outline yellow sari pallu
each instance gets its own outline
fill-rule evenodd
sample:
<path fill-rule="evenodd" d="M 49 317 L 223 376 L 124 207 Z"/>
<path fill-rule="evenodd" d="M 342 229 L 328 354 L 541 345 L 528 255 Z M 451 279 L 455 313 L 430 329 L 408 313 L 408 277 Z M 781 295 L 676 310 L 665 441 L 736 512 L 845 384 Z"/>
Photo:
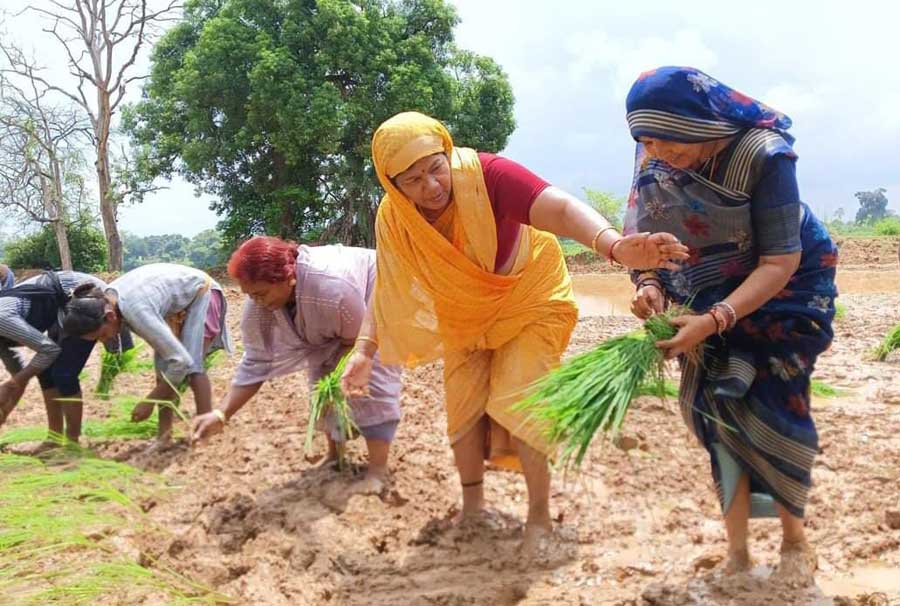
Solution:
<path fill-rule="evenodd" d="M 380 126 L 373 139 L 373 159 L 378 177 L 387 192 L 380 205 L 376 223 L 378 255 L 374 310 L 381 358 L 385 362 L 414 366 L 443 357 L 449 438 L 454 444 L 487 413 L 491 423 L 488 459 L 498 466 L 521 469 L 509 434 L 545 454 L 551 455 L 543 430 L 523 413 L 511 411 L 511 406 L 525 395 L 529 386 L 558 363 L 577 320 L 577 309 L 562 251 L 554 235 L 522 225 L 515 262 L 508 276 L 493 273 L 497 247 L 495 218 L 476 151 L 454 147 L 450 135 L 438 121 L 414 112 L 398 114 Z M 430 224 L 390 180 L 418 159 L 442 151 L 451 159 L 453 200 L 435 224 Z"/>

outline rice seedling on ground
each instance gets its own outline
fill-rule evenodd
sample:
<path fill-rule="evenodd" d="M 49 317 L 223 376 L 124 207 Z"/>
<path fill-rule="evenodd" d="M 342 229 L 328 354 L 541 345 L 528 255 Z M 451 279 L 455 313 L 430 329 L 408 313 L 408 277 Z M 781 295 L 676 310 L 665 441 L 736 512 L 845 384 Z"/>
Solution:
<path fill-rule="evenodd" d="M 873 353 L 874 358 L 879 361 L 884 361 L 890 353 L 897 349 L 900 349 L 900 324 L 899 324 L 889 331 L 879 346 Z"/>
<path fill-rule="evenodd" d="M 683 309 L 673 309 L 666 313 L 654 316 L 647 320 L 641 330 L 610 339 L 593 350 L 571 358 L 537 382 L 531 395 L 515 406 L 519 409 L 530 411 L 532 419 L 544 426 L 551 443 L 560 445 L 559 462 L 564 467 L 580 465 L 595 434 L 599 431 L 615 435 L 620 430 L 632 399 L 640 393 L 642 387 L 655 393 L 666 393 L 666 387 L 663 374 L 663 355 L 654 343 L 673 337 L 676 331 L 669 318 L 685 313 Z"/>
<path fill-rule="evenodd" d="M 307 427 L 305 447 L 310 453 L 317 423 L 331 410 L 344 441 L 351 439 L 359 430 L 352 418 L 352 414 L 348 403 L 340 387 L 340 381 L 350 354 L 349 352 L 340 360 L 335 369 L 331 373 L 320 379 L 311 398 L 309 419 Z M 344 470 L 346 462 L 342 446 L 338 451 L 339 456 L 338 463 L 340 468 Z"/>
<path fill-rule="evenodd" d="M 662 399 L 669 398 L 677 398 L 679 391 L 679 383 L 665 378 L 661 383 L 651 379 L 651 381 L 642 385 L 637 392 L 637 396 L 654 396 Z"/>
<path fill-rule="evenodd" d="M 846 317 L 847 313 L 847 307 L 843 303 L 837 302 L 835 305 L 836 310 L 834 318 L 835 321 L 841 321 Z"/>
<path fill-rule="evenodd" d="M 119 396 L 115 400 L 106 419 L 87 419 L 83 424 L 82 435 L 93 440 L 121 440 L 150 439 L 156 436 L 156 431 L 158 420 L 158 413 L 156 409 L 147 420 L 137 422 L 131 421 L 131 410 L 142 399 L 134 396 Z M 9 430 L 0 435 L 0 447 L 42 440 L 58 441 L 61 445 L 65 445 L 67 441 L 64 436 L 48 436 L 46 428 L 42 427 L 22 427 Z M 172 405 L 167 401 L 164 405 Z"/>
<path fill-rule="evenodd" d="M 157 532 L 135 501 L 167 490 L 161 478 L 126 465 L 97 458 L 88 451 L 74 447 L 59 451 L 46 461 L 30 457 L 0 454 L 0 571 L 0 595 L 21 606 L 89 606 L 105 599 L 127 597 L 125 603 L 136 603 L 153 594 L 166 604 L 215 604 L 230 603 L 228 598 L 179 575 L 160 562 L 136 562 L 112 539 L 120 529 L 128 529 L 129 533 Z"/>
<path fill-rule="evenodd" d="M 810 390 L 813 395 L 822 398 L 834 398 L 847 396 L 853 393 L 849 390 L 843 389 L 832 386 L 819 380 L 813 379 L 811 382 Z"/>

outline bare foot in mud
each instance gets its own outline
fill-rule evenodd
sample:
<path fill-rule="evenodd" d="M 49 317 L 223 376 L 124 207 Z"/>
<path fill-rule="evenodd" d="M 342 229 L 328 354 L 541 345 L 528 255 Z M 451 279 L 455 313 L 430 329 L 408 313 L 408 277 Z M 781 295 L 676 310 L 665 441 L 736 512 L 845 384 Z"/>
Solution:
<path fill-rule="evenodd" d="M 781 548 L 781 560 L 776 570 L 771 577 L 773 581 L 793 587 L 805 587 L 814 584 L 814 574 L 817 569 L 817 556 L 815 550 L 806 540 L 796 543 L 783 542 Z"/>
<path fill-rule="evenodd" d="M 337 452 L 332 453 L 330 452 L 323 457 L 313 465 L 313 469 L 323 469 L 332 467 L 337 465 L 339 458 Z"/>
<path fill-rule="evenodd" d="M 140 422 L 149 418 L 152 414 L 156 404 L 151 402 L 140 402 L 132 408 L 131 417 L 132 422 Z"/>
<path fill-rule="evenodd" d="M 552 526 L 548 526 L 543 524 L 529 524 L 525 525 L 523 540 L 519 549 L 520 554 L 527 558 L 532 558 L 545 556 L 552 542 L 553 534 Z"/>
<path fill-rule="evenodd" d="M 501 530 L 505 525 L 501 515 L 495 510 L 487 508 L 482 508 L 475 511 L 469 512 L 462 511 L 456 514 L 450 521 L 449 528 L 463 532 L 474 532 L 488 530 Z"/>
<path fill-rule="evenodd" d="M 722 570 L 725 576 L 731 576 L 749 572 L 753 569 L 754 563 L 747 550 L 729 553 L 726 561 Z"/>

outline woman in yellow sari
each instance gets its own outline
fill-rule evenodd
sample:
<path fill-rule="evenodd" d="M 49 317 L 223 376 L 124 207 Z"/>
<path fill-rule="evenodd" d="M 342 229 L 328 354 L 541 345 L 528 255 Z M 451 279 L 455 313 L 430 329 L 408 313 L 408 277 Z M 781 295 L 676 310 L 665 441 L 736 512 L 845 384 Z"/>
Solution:
<path fill-rule="evenodd" d="M 668 233 L 621 236 L 604 218 L 571 195 L 547 183 L 523 167 L 502 157 L 455 147 L 444 125 L 425 115 L 408 111 L 385 121 L 374 134 L 372 148 L 374 167 L 386 192 L 376 216 L 377 272 L 375 293 L 342 381 L 348 395 L 364 394 L 377 350 L 385 363 L 413 366 L 443 358 L 449 436 L 462 486 L 463 499 L 462 518 L 477 518 L 482 514 L 484 462 L 524 472 L 529 498 L 524 547 L 531 551 L 552 529 L 549 508 L 550 475 L 547 461 L 553 450 L 540 427 L 512 408 L 531 384 L 558 363 L 578 318 L 566 263 L 555 234 L 579 241 L 605 257 L 632 268 L 676 268 L 672 261 L 687 258 L 687 249 Z"/>

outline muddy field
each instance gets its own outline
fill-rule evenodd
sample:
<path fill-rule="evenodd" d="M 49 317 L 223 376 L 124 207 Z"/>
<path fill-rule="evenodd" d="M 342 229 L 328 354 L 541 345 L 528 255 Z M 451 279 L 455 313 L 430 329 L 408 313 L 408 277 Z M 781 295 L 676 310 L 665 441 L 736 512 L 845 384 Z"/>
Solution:
<path fill-rule="evenodd" d="M 308 395 L 304 376 L 289 377 L 268 384 L 229 425 L 227 433 L 190 449 L 183 441 L 164 451 L 147 455 L 145 442 L 91 443 L 100 454 L 163 474 L 177 489 L 147 505 L 151 519 L 167 529 L 164 540 L 123 534 L 128 549 L 145 562 L 147 555 L 248 605 L 424 605 L 601 604 L 629 605 L 732 604 L 900 604 L 900 425 L 900 360 L 868 361 L 867 354 L 890 327 L 900 322 L 900 282 L 887 250 L 873 262 L 874 247 L 851 244 L 842 259 L 841 280 L 858 284 L 840 298 L 848 313 L 837 323 L 834 347 L 820 358 L 815 377 L 849 393 L 813 402 L 823 448 L 815 469 L 807 529 L 821 556 L 817 587 L 802 591 L 769 585 L 765 579 L 776 560 L 781 535 L 775 521 L 752 521 L 753 549 L 759 565 L 751 576 L 725 583 L 714 569 L 724 554 L 725 541 L 705 455 L 687 432 L 672 402 L 642 397 L 628 417 L 623 448 L 596 442 L 582 475 L 556 479 L 551 504 L 558 526 L 558 545 L 548 558 L 525 565 L 517 553 L 527 501 L 523 478 L 494 470 L 486 475 L 486 496 L 497 513 L 497 525 L 475 533 L 450 527 L 461 494 L 445 432 L 440 368 L 436 364 L 406 373 L 402 403 L 404 415 L 391 457 L 392 485 L 380 496 L 347 495 L 352 475 L 316 466 L 316 457 L 306 458 L 303 447 Z M 638 326 L 633 319 L 606 315 L 582 317 L 568 353 L 583 351 L 605 338 Z M 33 386 L 9 422 L 10 427 L 45 424 L 37 386 Z M 123 375 L 116 388 L 121 394 L 148 391 L 150 375 Z M 226 390 L 235 359 L 214 368 L 211 373 L 217 398 Z M 229 287 L 229 319 L 236 335 L 240 304 L 239 292 Z M 364 448 L 357 442 L 350 447 L 352 459 L 364 465 Z M 100 415 L 108 404 L 92 400 L 85 414 Z M 97 371 L 94 359 L 87 384 L 94 384 Z"/>

